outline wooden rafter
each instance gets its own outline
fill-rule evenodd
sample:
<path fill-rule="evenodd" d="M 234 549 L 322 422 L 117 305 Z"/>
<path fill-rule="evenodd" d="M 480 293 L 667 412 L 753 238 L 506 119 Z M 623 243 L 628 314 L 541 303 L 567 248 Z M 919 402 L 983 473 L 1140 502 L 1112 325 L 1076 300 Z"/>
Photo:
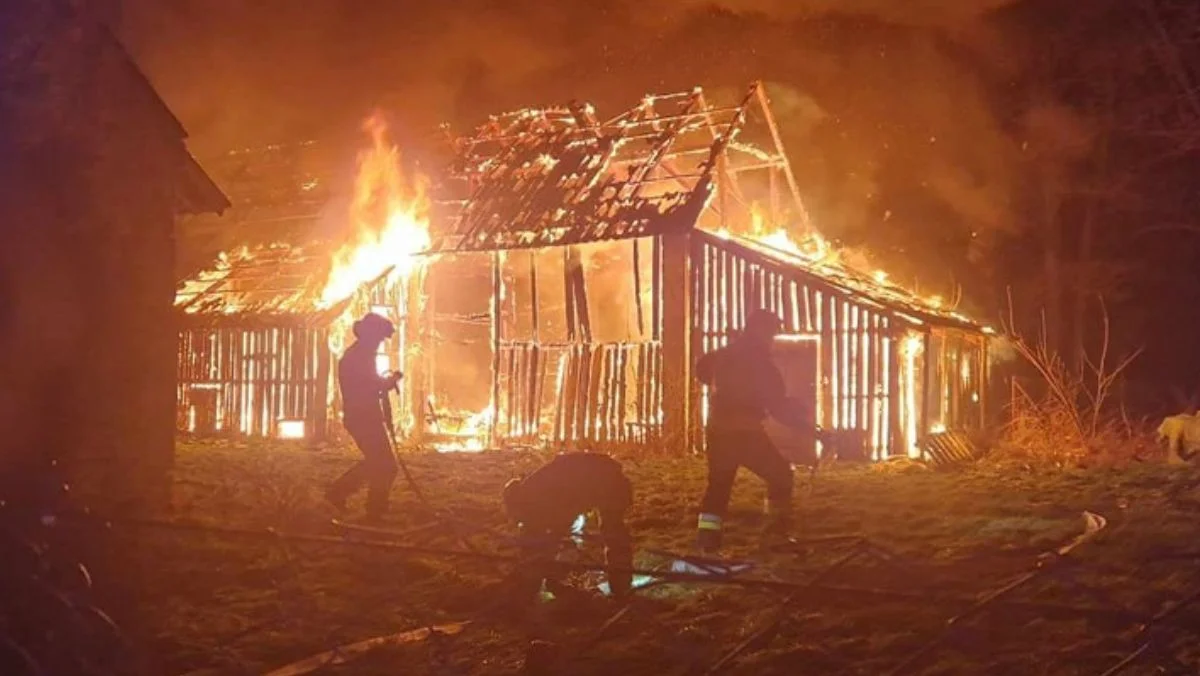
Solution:
<path fill-rule="evenodd" d="M 740 257 L 753 262 L 761 267 L 804 278 L 811 284 L 829 293 L 853 298 L 857 303 L 890 311 L 907 321 L 961 329 L 974 333 L 982 333 L 983 327 L 959 315 L 933 307 L 916 296 L 898 287 L 880 284 L 867 276 L 846 269 L 820 266 L 788 252 L 773 249 L 768 246 L 747 240 L 727 238 L 699 231 L 693 235 L 697 241 L 716 248 L 734 251 Z"/>
<path fill-rule="evenodd" d="M 454 252 L 558 246 L 660 234 L 672 228 L 692 226 L 679 220 L 685 214 L 698 213 L 697 202 L 706 204 L 715 166 L 713 148 L 719 144 L 722 157 L 744 121 L 748 99 L 727 107 L 710 107 L 699 88 L 684 93 L 646 97 L 638 106 L 600 123 L 589 106 L 524 111 L 495 117 L 476 131 L 472 138 L 456 140 L 452 173 L 469 194 L 441 201 L 458 212 L 437 227 L 431 252 Z M 647 190 L 648 186 L 670 182 L 679 190 Z"/>

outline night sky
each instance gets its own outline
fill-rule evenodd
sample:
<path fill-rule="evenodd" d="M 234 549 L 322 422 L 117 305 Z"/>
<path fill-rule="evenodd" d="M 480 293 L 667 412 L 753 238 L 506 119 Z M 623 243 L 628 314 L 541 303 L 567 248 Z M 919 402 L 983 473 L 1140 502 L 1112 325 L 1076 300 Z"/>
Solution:
<path fill-rule="evenodd" d="M 386 110 L 404 134 L 418 137 L 447 120 L 462 128 L 497 110 L 583 99 L 610 111 L 654 90 L 741 88 L 756 78 L 767 82 L 801 189 L 821 231 L 845 245 L 864 248 L 897 280 L 949 295 L 961 284 L 964 309 L 998 326 L 1011 291 L 1017 321 L 1032 334 L 1047 295 L 1046 252 L 1053 249 L 1062 296 L 1060 339 L 1065 353 L 1077 352 L 1075 336 L 1096 348 L 1098 296 L 1108 308 L 1117 352 L 1143 347 L 1127 393 L 1136 408 L 1154 413 L 1170 403 L 1170 390 L 1200 391 L 1200 352 L 1192 347 L 1200 304 L 1200 234 L 1190 231 L 1199 143 L 1192 149 L 1190 129 L 1200 129 L 1200 107 L 1182 93 L 1195 70 L 1195 49 L 1174 34 L 1191 16 L 1187 4 L 1155 3 L 969 0 L 749 0 L 745 2 L 618 0 L 566 3 L 465 0 L 453 3 L 338 1 L 127 0 L 121 22 L 122 39 L 191 133 L 190 145 L 201 160 L 234 148 L 325 137 L 353 130 L 375 106 Z M 1086 301 L 1081 325 L 1074 309 L 1078 299 Z"/>

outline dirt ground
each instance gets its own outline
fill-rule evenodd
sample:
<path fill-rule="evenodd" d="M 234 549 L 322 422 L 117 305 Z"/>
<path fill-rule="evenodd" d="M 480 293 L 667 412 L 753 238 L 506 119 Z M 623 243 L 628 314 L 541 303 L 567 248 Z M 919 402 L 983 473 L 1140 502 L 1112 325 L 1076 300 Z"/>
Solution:
<path fill-rule="evenodd" d="M 1197 511 L 1200 505 L 1200 472 L 1157 465 L 1039 475 L 978 467 L 939 471 L 912 464 L 827 468 L 814 478 L 797 473 L 799 539 L 858 534 L 900 556 L 888 563 L 869 560 L 849 564 L 793 597 L 776 628 L 718 671 L 708 672 L 726 653 L 778 617 L 787 591 L 710 585 L 660 584 L 639 592 L 630 610 L 597 639 L 597 630 L 618 606 L 594 592 L 537 603 L 522 615 L 502 599 L 504 567 L 488 561 L 272 538 L 267 527 L 290 533 L 334 535 L 320 489 L 354 460 L 348 449 L 311 450 L 285 443 L 179 442 L 174 511 L 160 517 L 188 523 L 262 530 L 263 536 L 245 537 L 118 526 L 115 531 L 129 571 L 138 571 L 150 646 L 166 674 L 260 674 L 343 644 L 438 624 L 471 620 L 458 635 L 387 646 L 317 672 L 333 674 L 518 674 L 532 640 L 548 641 L 558 660 L 548 674 L 886 674 L 934 638 L 975 599 L 1031 570 L 1041 553 L 1066 543 L 1083 530 L 1085 509 L 1109 521 L 1099 537 L 1073 551 L 1066 582 L 1034 580 L 975 618 L 956 623 L 957 631 L 904 673 L 941 674 L 1100 674 L 1141 644 L 1133 615 L 1153 615 L 1200 587 Z M 651 550 L 687 553 L 694 537 L 695 503 L 703 487 L 704 464 L 696 458 L 622 458 L 638 492 L 631 517 L 641 568 L 663 563 Z M 428 501 L 467 522 L 507 530 L 498 497 L 504 480 L 537 466 L 547 456 L 515 451 L 472 454 L 415 453 L 404 456 Z M 795 552 L 760 552 L 758 534 L 764 487 L 744 472 L 737 482 L 728 533 L 729 555 L 754 559 L 758 578 L 805 582 L 848 551 L 845 543 L 811 544 Z M 1200 641 L 1182 629 L 1200 624 L 1200 608 L 1178 612 L 1157 641 L 1194 673 L 1200 672 Z M 429 521 L 411 489 L 398 480 L 389 527 L 400 531 Z M 410 535 L 403 543 L 462 549 L 447 528 Z M 470 540 L 481 551 L 508 553 L 493 535 Z M 1123 673 L 1150 673 L 1147 662 Z"/>

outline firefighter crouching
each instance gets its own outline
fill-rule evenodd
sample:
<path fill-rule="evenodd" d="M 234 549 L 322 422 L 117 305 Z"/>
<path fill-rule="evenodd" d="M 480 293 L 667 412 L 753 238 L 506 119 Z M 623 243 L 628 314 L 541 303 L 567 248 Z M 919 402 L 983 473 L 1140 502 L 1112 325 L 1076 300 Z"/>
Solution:
<path fill-rule="evenodd" d="M 706 427 L 707 483 L 698 518 L 697 547 L 702 553 L 715 554 L 721 547 L 723 523 L 738 468 L 745 467 L 765 481 L 768 489 L 766 536 L 784 536 L 791 527 L 793 477 L 791 465 L 770 440 L 762 424 L 768 414 L 789 427 L 801 429 L 805 426 L 802 403 L 787 398 L 783 379 L 771 356 L 771 346 L 780 329 L 780 319 L 767 310 L 757 310 L 749 315 L 744 332 L 727 346 L 706 354 L 697 362 L 696 373 L 699 380 L 709 387 L 709 409 Z"/>
<path fill-rule="evenodd" d="M 376 357 L 380 344 L 396 333 L 393 324 L 381 315 L 369 313 L 352 325 L 356 341 L 344 353 L 338 363 L 338 379 L 343 405 L 343 424 L 364 457 L 334 482 L 326 492 L 326 499 L 340 511 L 345 509 L 347 499 L 365 485 L 368 489 L 366 504 L 366 522 L 378 522 L 387 510 L 390 491 L 398 472 L 398 465 L 391 444 L 387 420 L 390 409 L 385 413 L 388 391 L 394 388 L 402 376 L 398 371 L 383 377 L 377 372 Z"/>
<path fill-rule="evenodd" d="M 518 524 L 524 564 L 520 592 L 522 600 L 534 597 L 544 578 L 552 583 L 556 578 L 553 562 L 577 518 L 591 511 L 599 512 L 600 532 L 604 544 L 608 583 L 613 596 L 621 599 L 631 591 L 632 541 L 624 520 L 625 513 L 632 503 L 632 486 L 619 463 L 608 455 L 588 452 L 560 453 L 551 461 L 524 478 L 511 480 L 504 486 L 503 499 L 507 516 Z"/>

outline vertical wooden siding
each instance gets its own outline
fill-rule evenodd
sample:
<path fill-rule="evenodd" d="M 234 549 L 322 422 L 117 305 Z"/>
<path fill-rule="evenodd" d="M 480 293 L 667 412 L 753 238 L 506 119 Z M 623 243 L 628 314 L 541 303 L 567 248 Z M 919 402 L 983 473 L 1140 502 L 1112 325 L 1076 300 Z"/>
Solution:
<path fill-rule="evenodd" d="M 322 359 L 329 359 L 323 331 L 306 327 L 197 327 L 180 331 L 178 345 L 177 400 L 177 428 L 184 431 L 206 432 L 255 436 L 275 436 L 277 422 L 282 419 L 304 420 L 307 433 L 322 429 L 327 404 L 317 395 L 325 389 L 319 386 Z"/>
<path fill-rule="evenodd" d="M 569 447 L 588 442 L 601 445 L 612 444 L 650 443 L 659 437 L 661 421 L 661 346 L 658 342 L 541 344 L 526 341 L 500 343 L 497 435 L 507 441 L 533 443 L 541 439 Z"/>
<path fill-rule="evenodd" d="M 869 453 L 877 459 L 899 451 L 897 423 L 898 369 L 895 319 L 885 309 L 857 300 L 843 291 L 765 260 L 756 260 L 701 238 L 694 238 L 692 254 L 692 353 L 694 357 L 721 347 L 744 328 L 747 315 L 755 309 L 766 308 L 781 318 L 785 333 L 815 335 L 819 338 L 822 381 L 816 394 L 820 425 L 829 430 L 860 430 L 865 436 Z M 698 405 L 692 422 L 697 429 L 702 423 L 702 406 Z"/>

